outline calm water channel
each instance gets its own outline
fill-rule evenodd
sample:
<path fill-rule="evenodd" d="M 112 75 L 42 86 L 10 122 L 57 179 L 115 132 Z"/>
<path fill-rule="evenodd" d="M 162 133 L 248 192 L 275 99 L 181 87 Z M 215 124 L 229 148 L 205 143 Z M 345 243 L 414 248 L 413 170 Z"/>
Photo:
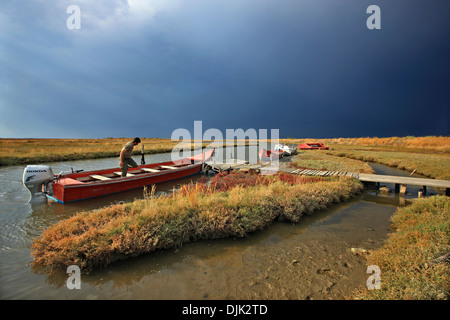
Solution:
<path fill-rule="evenodd" d="M 30 247 L 34 238 L 40 235 L 43 229 L 82 210 L 94 209 L 121 201 L 128 201 L 143 197 L 141 189 L 97 199 L 62 205 L 54 202 L 35 204 L 28 203 L 28 194 L 21 182 L 24 166 L 0 167 L 0 298 L 5 299 L 313 299 L 344 298 L 348 293 L 348 287 L 354 288 L 365 284 L 367 267 L 363 258 L 351 256 L 350 247 L 361 247 L 372 249 L 380 247 L 390 231 L 389 218 L 403 200 L 396 195 L 381 195 L 375 190 L 369 190 L 347 202 L 307 217 L 297 224 L 277 222 L 265 230 L 240 239 L 234 238 L 185 244 L 182 248 L 152 253 L 141 257 L 118 262 L 105 269 L 95 271 L 88 275 L 82 275 L 80 290 L 69 290 L 66 285 L 68 275 L 64 272 L 52 275 L 36 273 L 30 266 Z M 54 173 L 75 169 L 91 170 L 118 166 L 117 158 L 51 163 Z M 157 192 L 170 192 L 180 184 L 190 182 L 193 177 L 184 180 L 158 185 Z M 379 165 L 373 165 L 376 172 L 382 174 L 409 175 L 409 173 Z M 170 160 L 170 154 L 146 155 L 146 163 Z M 418 188 L 408 187 L 406 198 L 416 197 Z M 136 162 L 140 163 L 140 157 L 135 157 Z"/>

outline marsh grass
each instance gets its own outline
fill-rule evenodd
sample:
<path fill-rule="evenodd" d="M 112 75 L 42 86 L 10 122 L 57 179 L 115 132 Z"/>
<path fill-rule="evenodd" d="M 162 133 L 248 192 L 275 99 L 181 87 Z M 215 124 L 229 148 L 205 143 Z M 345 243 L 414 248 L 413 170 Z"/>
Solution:
<path fill-rule="evenodd" d="M 315 150 L 306 150 L 301 152 L 299 155 L 294 158 L 290 165 L 291 167 L 335 171 L 349 172 L 364 173 L 374 173 L 374 171 L 369 164 L 363 161 L 337 156 L 323 151 Z"/>
<path fill-rule="evenodd" d="M 46 162 L 88 159 L 114 157 L 118 156 L 123 146 L 133 138 L 107 138 L 105 139 L 0 139 L 0 165 L 10 165 L 40 163 Z M 170 152 L 177 143 L 167 139 L 161 139 L 143 138 L 141 139 L 145 146 L 145 153 L 148 154 Z M 133 152 L 140 155 L 140 146 Z"/>
<path fill-rule="evenodd" d="M 0 138 L 0 166 L 27 164 L 45 163 L 57 161 L 65 161 L 114 157 L 118 157 L 123 146 L 134 138 L 116 138 L 94 139 L 10 139 Z M 194 140 L 184 142 L 170 140 L 172 139 L 149 138 L 145 138 L 141 137 L 141 141 L 145 146 L 144 150 L 145 154 L 151 154 L 171 152 L 175 148 L 187 148 L 193 150 L 196 145 Z M 240 140 L 232 141 L 224 141 L 222 146 L 237 145 L 247 145 L 249 141 Z M 204 141 L 200 144 L 202 148 L 210 146 L 212 141 Z M 141 145 L 134 149 L 134 154 L 141 154 Z"/>
<path fill-rule="evenodd" d="M 134 138 L 106 138 L 104 139 L 0 139 L 0 166 L 23 164 L 28 164 L 48 162 L 103 158 L 114 157 L 118 157 L 123 146 Z M 145 145 L 144 150 L 145 154 L 151 154 L 171 152 L 174 147 L 179 147 L 179 142 L 170 139 L 148 138 L 141 138 L 142 143 Z M 134 154 L 141 154 L 141 144 L 134 149 Z M 193 149 L 194 145 L 192 141 L 189 146 Z M 207 146 L 209 142 L 204 142 L 202 146 Z"/>
<path fill-rule="evenodd" d="M 252 232 L 262 230 L 275 220 L 300 221 L 302 216 L 327 207 L 337 202 L 347 199 L 363 189 L 360 182 L 349 178 L 335 178 L 305 179 L 299 176 L 297 181 L 283 181 L 283 175 L 269 176 L 263 183 L 253 184 L 255 179 L 259 180 L 261 176 L 248 178 L 235 177 L 231 174 L 217 179 L 217 184 L 199 183 L 195 185 L 184 186 L 181 191 L 170 196 L 162 197 L 151 196 L 145 199 L 88 212 L 82 212 L 71 218 L 62 221 L 44 231 L 40 237 L 34 241 L 32 248 L 33 264 L 37 268 L 42 267 L 46 270 L 61 269 L 73 264 L 80 266 L 85 271 L 108 265 L 118 259 L 137 256 L 157 250 L 181 246 L 184 242 L 229 237 L 242 237 Z"/>
<path fill-rule="evenodd" d="M 372 137 L 350 138 L 340 138 L 318 139 L 314 139 L 310 138 L 306 139 L 283 139 L 282 141 L 286 143 L 298 144 L 301 143 L 315 142 L 319 141 L 329 145 L 336 146 L 366 147 L 373 147 L 388 151 L 393 148 L 398 151 L 399 150 L 404 149 L 404 151 L 423 152 L 441 152 L 450 153 L 450 137 L 444 136 L 429 136 L 421 137 L 407 136 L 405 137 Z"/>
<path fill-rule="evenodd" d="M 430 261 L 450 252 L 450 197 L 438 195 L 432 197 L 421 199 L 410 206 L 398 209 L 391 219 L 395 232 L 390 235 L 383 247 L 370 254 L 368 260 L 368 265 L 379 265 L 381 272 L 381 289 L 361 291 L 355 295 L 360 299 L 415 300 L 448 300 L 450 285 L 450 265 L 448 261 L 435 264 L 430 263 Z"/>

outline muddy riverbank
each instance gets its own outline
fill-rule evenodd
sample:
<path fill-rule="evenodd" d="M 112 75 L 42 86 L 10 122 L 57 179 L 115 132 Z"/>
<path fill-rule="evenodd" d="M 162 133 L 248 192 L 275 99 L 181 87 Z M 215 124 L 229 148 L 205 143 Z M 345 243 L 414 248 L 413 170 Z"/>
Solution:
<path fill-rule="evenodd" d="M 297 300 L 314 299 L 342 299 L 351 298 L 352 290 L 365 285 L 367 264 L 365 256 L 358 256 L 351 253 L 351 247 L 363 247 L 372 250 L 381 246 L 386 235 L 390 230 L 386 219 L 393 213 L 394 208 L 387 209 L 356 199 L 347 204 L 306 218 L 299 225 L 277 224 L 272 226 L 267 235 L 261 234 L 254 235 L 244 240 L 239 239 L 223 241 L 229 245 L 212 257 L 203 257 L 200 264 L 198 259 L 191 260 L 192 268 L 188 268 L 183 272 L 184 276 L 168 284 L 164 281 L 166 288 L 172 284 L 176 289 L 170 294 L 174 298 L 188 298 L 194 293 L 193 299 L 291 299 Z M 189 253 L 199 245 L 193 245 L 182 249 L 184 253 L 178 252 L 181 257 L 190 257 Z M 377 215 L 377 221 L 372 220 L 371 215 Z M 217 244 L 208 244 L 213 249 Z M 365 217 L 361 216 L 361 211 L 365 212 Z M 160 279 L 165 277 L 154 276 Z"/>

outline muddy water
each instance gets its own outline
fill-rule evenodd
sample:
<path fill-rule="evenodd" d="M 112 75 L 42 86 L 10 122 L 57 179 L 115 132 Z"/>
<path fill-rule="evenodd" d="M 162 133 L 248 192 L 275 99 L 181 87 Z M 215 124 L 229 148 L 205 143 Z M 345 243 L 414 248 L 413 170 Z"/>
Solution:
<path fill-rule="evenodd" d="M 22 167 L 0 168 L 0 250 L 0 298 L 5 299 L 330 299 L 342 299 L 351 294 L 352 289 L 365 285 L 367 278 L 365 257 L 353 255 L 349 249 L 353 247 L 372 249 L 380 247 L 390 230 L 389 218 L 402 201 L 397 195 L 381 195 L 375 190 L 368 190 L 350 201 L 306 217 L 299 224 L 275 223 L 267 229 L 244 238 L 234 238 L 185 244 L 182 248 L 152 253 L 141 257 L 118 262 L 106 268 L 81 277 L 81 290 L 69 290 L 66 285 L 67 275 L 63 272 L 49 276 L 35 272 L 30 266 L 30 248 L 33 238 L 38 236 L 43 229 L 82 210 L 94 209 L 120 201 L 128 201 L 142 197 L 142 190 L 136 190 L 98 199 L 63 205 L 55 203 L 28 204 L 28 192 L 21 185 Z M 86 170 L 117 166 L 117 158 L 52 164 L 54 172 L 82 169 Z M 191 179 L 158 185 L 157 192 L 170 192 L 181 183 L 189 183 Z M 146 156 L 147 163 L 169 160 L 170 154 Z M 374 166 L 376 171 L 385 174 L 391 169 L 381 166 Z M 407 174 L 395 169 L 396 174 Z"/>

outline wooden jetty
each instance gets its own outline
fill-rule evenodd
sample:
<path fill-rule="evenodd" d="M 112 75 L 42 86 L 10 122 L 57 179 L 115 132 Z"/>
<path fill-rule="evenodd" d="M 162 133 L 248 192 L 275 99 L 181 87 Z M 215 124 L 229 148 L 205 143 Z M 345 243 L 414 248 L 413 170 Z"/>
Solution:
<path fill-rule="evenodd" d="M 325 177 L 330 176 L 344 176 L 358 179 L 363 182 L 374 183 L 384 183 L 395 184 L 395 193 L 405 194 L 407 185 L 421 186 L 423 189 L 423 193 L 426 194 L 427 187 L 444 189 L 447 196 L 450 196 L 450 180 L 443 180 L 423 178 L 396 176 L 386 175 L 368 174 L 337 171 L 332 171 L 309 169 L 282 168 L 276 167 L 272 167 L 270 163 L 265 165 L 259 164 L 251 164 L 247 161 L 239 160 L 234 160 L 233 162 L 219 163 L 208 163 L 208 169 L 218 172 L 237 170 L 244 171 L 252 170 L 259 173 L 267 173 L 276 171 L 280 172 L 284 172 L 292 174 L 314 176 L 321 176 Z"/>
<path fill-rule="evenodd" d="M 450 195 L 450 181 L 446 180 L 430 179 L 426 178 L 408 177 L 397 176 L 383 175 L 369 174 L 365 174 L 359 173 L 359 180 L 365 182 L 386 183 L 395 184 L 395 192 L 399 192 L 404 194 L 406 191 L 406 186 L 409 185 L 422 186 L 425 195 L 427 187 L 446 189 L 446 195 Z"/>

